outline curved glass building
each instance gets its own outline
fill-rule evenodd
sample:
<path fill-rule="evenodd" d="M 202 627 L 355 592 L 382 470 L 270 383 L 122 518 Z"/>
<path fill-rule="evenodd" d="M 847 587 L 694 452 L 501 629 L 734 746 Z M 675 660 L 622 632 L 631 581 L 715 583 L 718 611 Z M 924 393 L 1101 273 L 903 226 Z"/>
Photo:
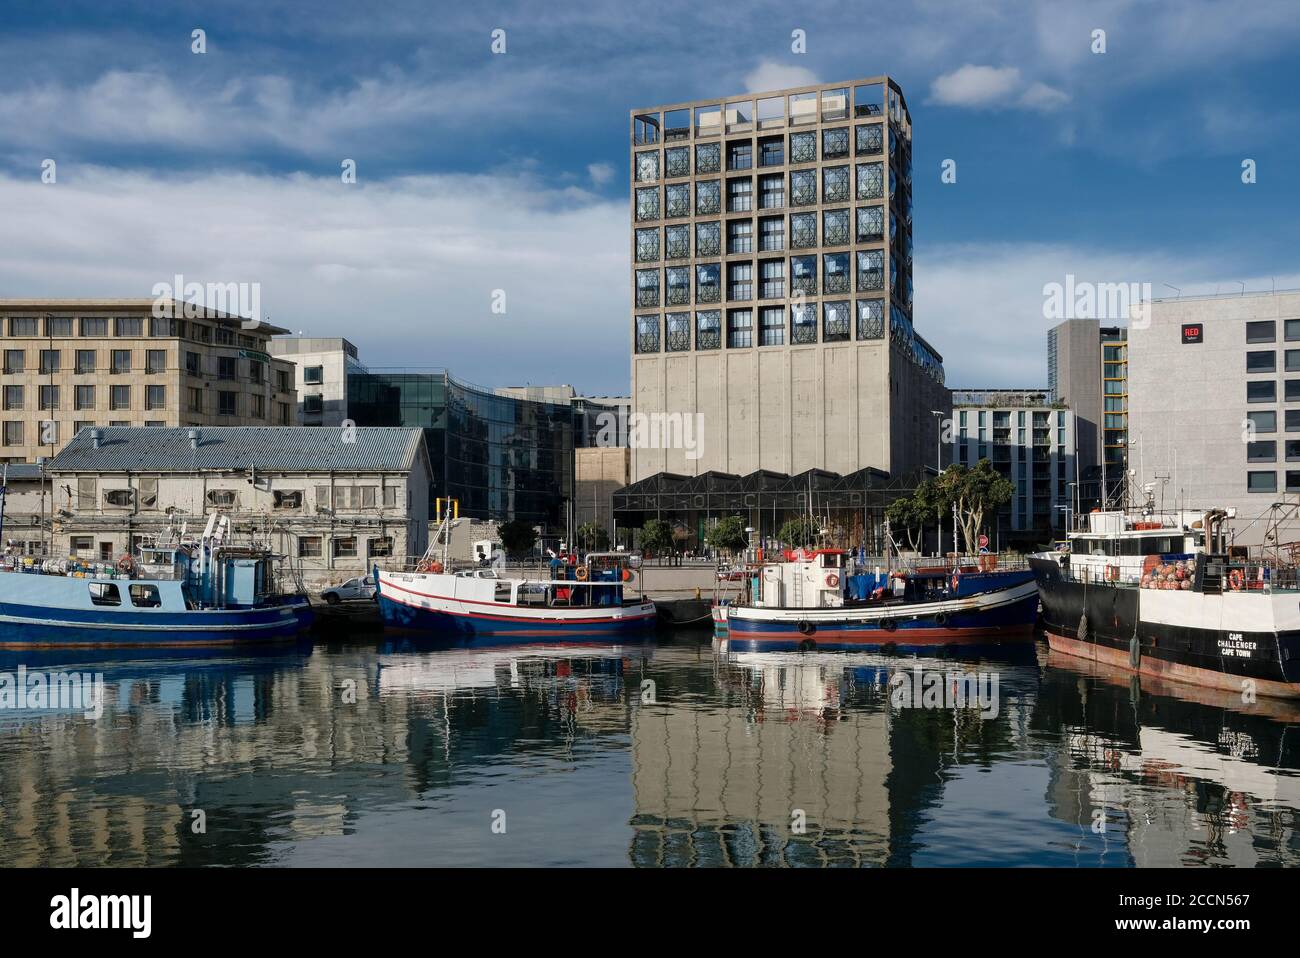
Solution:
<path fill-rule="evenodd" d="M 446 371 L 410 373 L 363 373 L 348 377 L 348 412 L 357 425 L 422 427 L 425 431 L 433 469 L 431 500 L 442 496 L 458 499 L 461 516 L 497 520 L 520 519 L 548 526 L 563 525 L 574 492 L 575 409 L 571 406 L 506 396 L 456 381 Z"/>

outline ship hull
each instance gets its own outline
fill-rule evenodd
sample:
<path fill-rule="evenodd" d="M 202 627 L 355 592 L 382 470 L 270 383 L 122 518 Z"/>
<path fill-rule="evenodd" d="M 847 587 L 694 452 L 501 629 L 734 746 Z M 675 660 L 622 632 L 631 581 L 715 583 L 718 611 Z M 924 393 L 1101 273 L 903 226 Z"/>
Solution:
<path fill-rule="evenodd" d="M 1041 597 L 1044 629 L 1051 649 L 1141 674 L 1229 691 L 1292 698 L 1300 697 L 1300 618 L 1292 620 L 1298 597 L 1245 592 L 1209 595 L 1198 593 L 1140 589 L 1130 584 L 1074 581 L 1063 576 L 1058 562 L 1052 557 L 1031 558 Z"/>
<path fill-rule="evenodd" d="M 379 588 L 378 601 L 385 628 L 395 631 L 450 638 L 488 638 L 505 641 L 541 641 L 643 634 L 654 630 L 657 619 L 654 603 L 646 602 L 600 607 L 538 608 L 479 601 L 444 594 L 454 584 L 452 576 L 431 574 L 398 574 L 379 572 L 375 578 Z"/>
<path fill-rule="evenodd" d="M 292 607 L 225 611 L 198 610 L 173 613 L 126 612 L 118 613 L 87 613 L 76 610 L 39 608 L 12 603 L 0 603 L 0 648 L 188 647 L 283 641 L 292 641 L 304 628 L 299 613 Z"/>
<path fill-rule="evenodd" d="M 1033 641 L 1039 596 L 1032 579 L 1028 574 L 1009 578 L 1007 587 L 949 600 L 864 608 L 851 606 L 815 609 L 774 609 L 732 606 L 727 619 L 729 648 L 736 651 L 859 650 L 933 651 L 937 646 L 990 647 Z"/>

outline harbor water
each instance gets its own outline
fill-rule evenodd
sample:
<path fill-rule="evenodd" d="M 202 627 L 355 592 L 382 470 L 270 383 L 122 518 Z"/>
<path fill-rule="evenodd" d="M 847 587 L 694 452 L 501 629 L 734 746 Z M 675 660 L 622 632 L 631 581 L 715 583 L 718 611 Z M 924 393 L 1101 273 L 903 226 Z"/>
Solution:
<path fill-rule="evenodd" d="M 622 644 L 469 648 L 367 635 L 263 650 L 5 652 L 0 660 L 0 698 L 19 675 L 78 673 L 102 678 L 103 699 L 93 709 L 11 696 L 0 702 L 0 844 L 6 866 L 81 865 L 820 867 L 1019 865 L 1079 867 L 1300 865 L 1298 706 L 1264 699 L 1250 706 L 1201 689 L 1159 684 L 1049 652 L 1042 642 L 996 656 L 918 658 L 864 653 L 729 653 L 703 632 L 670 638 Z M 954 690 L 968 680 L 982 695 L 962 700 Z"/>

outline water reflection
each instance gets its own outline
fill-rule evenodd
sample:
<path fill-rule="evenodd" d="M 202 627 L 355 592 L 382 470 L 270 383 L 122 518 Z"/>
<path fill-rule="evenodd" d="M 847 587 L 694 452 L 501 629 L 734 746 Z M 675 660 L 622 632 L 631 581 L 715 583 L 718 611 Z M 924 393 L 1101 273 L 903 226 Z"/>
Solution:
<path fill-rule="evenodd" d="M 725 654 L 704 641 L 456 649 L 380 638 L 236 653 L 167 652 L 121 658 L 122 652 L 3 653 L 0 668 L 102 671 L 108 700 L 99 720 L 75 712 L 0 710 L 0 850 L 9 865 L 489 864 L 683 866 L 872 866 L 1010 864 L 1112 866 L 1296 864 L 1299 757 L 1291 735 L 1300 707 L 1266 700 L 1244 709 L 1233 697 L 1141 679 L 1040 650 L 1009 659 L 925 659 L 831 653 Z M 996 715 L 974 707 L 904 708 L 891 698 L 891 676 L 918 667 L 936 672 L 975 670 L 998 681 Z M 504 834 L 491 829 L 496 811 L 509 819 Z"/>

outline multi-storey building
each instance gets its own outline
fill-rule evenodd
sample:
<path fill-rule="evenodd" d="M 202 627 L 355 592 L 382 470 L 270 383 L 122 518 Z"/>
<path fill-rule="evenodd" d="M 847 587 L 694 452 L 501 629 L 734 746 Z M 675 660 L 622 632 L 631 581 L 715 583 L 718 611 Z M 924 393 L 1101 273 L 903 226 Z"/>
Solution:
<path fill-rule="evenodd" d="M 1074 418 L 1072 411 L 1062 402 L 1053 402 L 1046 391 L 1027 389 L 954 390 L 954 462 L 972 467 L 981 459 L 989 459 L 993 466 L 1016 487 L 1011 501 L 999 514 L 997 529 L 1002 534 L 1036 532 L 1067 528 L 1071 518 L 1073 491 L 1076 484 Z"/>
<path fill-rule="evenodd" d="M 1300 496 L 1300 290 L 1154 300 L 1146 323 L 1133 325 L 1129 339 L 1129 468 L 1135 471 L 1133 497 L 1139 501 L 1148 490 L 1158 508 L 1236 508 L 1233 525 L 1239 545 L 1261 542 L 1279 501 L 1294 511 Z M 1293 530 L 1278 541 L 1297 538 Z M 1287 527 L 1294 530 L 1296 521 L 1288 516 Z"/>
<path fill-rule="evenodd" d="M 298 398 L 297 422 L 306 426 L 338 426 L 348 420 L 348 377 L 367 371 L 359 359 L 357 347 L 346 339 L 287 336 L 277 336 L 270 341 L 270 351 L 273 356 L 293 364 Z"/>
<path fill-rule="evenodd" d="M 933 463 L 940 422 L 931 412 L 950 410 L 941 358 L 912 327 L 911 119 L 900 87 L 886 76 L 851 83 L 827 84 L 635 110 L 631 114 L 632 401 L 635 412 L 670 423 L 698 415 L 698 444 L 664 440 L 632 441 L 633 481 L 664 473 L 678 475 L 827 472 L 853 474 L 869 468 L 897 475 Z"/>
<path fill-rule="evenodd" d="M 185 304 L 165 302 L 159 311 L 173 313 L 165 318 L 156 317 L 156 300 L 0 300 L 0 347 L 4 351 L 0 403 L 0 459 L 18 463 L 56 454 L 81 428 L 109 426 L 293 425 L 296 401 L 292 366 L 267 354 L 270 336 L 286 331 L 262 322 L 251 325 L 238 317 Z"/>
<path fill-rule="evenodd" d="M 358 428 L 349 438 L 336 428 L 249 428 L 210 427 L 183 429 L 86 429 L 46 465 L 54 512 L 53 535 L 55 553 L 109 561 L 133 550 L 141 540 L 181 521 L 195 534 L 202 531 L 208 515 L 218 511 L 229 517 L 237 540 L 259 539 L 295 561 L 307 583 L 318 586 L 368 572 L 375 565 L 423 554 L 429 538 L 429 460 L 422 430 Z"/>
<path fill-rule="evenodd" d="M 1066 403 L 1073 412 L 1076 434 L 1078 463 L 1082 486 L 1081 501 L 1087 508 L 1099 503 L 1104 479 L 1108 502 L 1121 500 L 1128 464 L 1128 328 L 1120 326 L 1101 326 L 1097 319 L 1068 319 L 1048 331 L 1048 391 L 1051 401 Z"/>

